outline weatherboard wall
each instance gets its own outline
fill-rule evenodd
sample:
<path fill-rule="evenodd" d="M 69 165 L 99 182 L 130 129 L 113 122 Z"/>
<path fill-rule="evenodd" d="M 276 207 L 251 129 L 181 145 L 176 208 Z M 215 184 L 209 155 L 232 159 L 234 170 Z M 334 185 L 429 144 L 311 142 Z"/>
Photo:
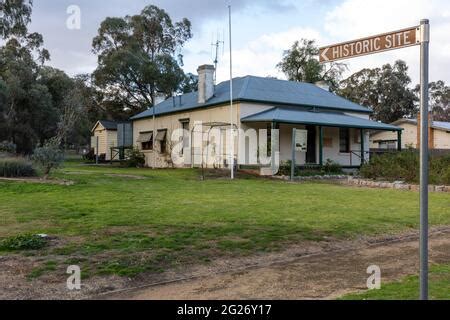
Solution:
<path fill-rule="evenodd" d="M 196 109 L 185 112 L 180 112 L 172 114 L 164 115 L 160 117 L 156 117 L 155 126 L 156 124 L 156 131 L 161 130 L 167 130 L 168 150 L 178 141 L 171 142 L 172 133 L 177 129 L 182 129 L 182 120 L 189 119 L 190 130 L 193 131 L 195 122 L 210 123 L 215 122 L 230 123 L 230 105 L 222 105 L 214 107 L 201 109 Z M 156 143 L 156 152 L 149 150 L 141 150 L 146 156 L 146 166 L 152 166 L 156 157 L 156 163 L 158 167 L 169 167 L 168 159 L 170 159 L 170 155 L 166 154 L 161 154 L 159 148 L 158 143 Z M 153 131 L 154 127 L 153 122 L 153 118 L 147 118 L 133 121 L 133 137 L 134 145 L 141 149 L 141 144 L 136 142 L 140 133 L 145 132 Z M 233 121 L 236 125 L 239 121 L 239 117 L 238 117 L 240 105 L 235 103 L 235 105 Z M 237 150 L 237 143 L 235 146 L 235 150 Z"/>
<path fill-rule="evenodd" d="M 402 148 L 412 147 L 415 148 L 417 147 L 417 125 L 409 122 L 402 122 L 396 125 L 404 129 L 402 133 Z M 448 131 L 437 129 L 432 129 L 434 137 L 433 142 L 433 147 L 436 149 L 450 149 L 450 134 Z M 389 131 L 381 131 L 375 133 L 371 135 L 370 140 L 370 148 L 379 148 L 380 146 L 379 141 L 397 141 L 397 133 Z"/>

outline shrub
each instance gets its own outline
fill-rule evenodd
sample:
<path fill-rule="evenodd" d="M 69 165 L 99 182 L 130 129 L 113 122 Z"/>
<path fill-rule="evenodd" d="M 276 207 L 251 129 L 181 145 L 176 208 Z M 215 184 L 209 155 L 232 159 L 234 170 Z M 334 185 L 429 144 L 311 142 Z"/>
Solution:
<path fill-rule="evenodd" d="M 95 161 L 96 159 L 95 149 L 91 148 L 88 152 L 83 155 L 83 160 L 91 161 Z"/>
<path fill-rule="evenodd" d="M 32 160 L 38 164 L 42 168 L 44 172 L 44 179 L 46 179 L 50 173 L 51 170 L 60 166 L 64 159 L 64 152 L 60 149 L 59 144 L 56 140 L 49 140 L 41 147 L 36 148 L 32 157 Z"/>
<path fill-rule="evenodd" d="M 15 177 L 29 177 L 36 176 L 36 172 L 30 162 L 22 158 L 0 158 L 0 177 L 4 177 L 8 178 Z"/>
<path fill-rule="evenodd" d="M 371 157 L 370 162 L 363 165 L 360 171 L 362 177 L 373 179 L 385 179 L 391 181 L 401 180 L 409 182 L 418 182 L 419 156 L 414 150 L 407 150 L 402 152 L 389 153 L 381 155 L 378 155 Z"/>
<path fill-rule="evenodd" d="M 2 142 L 0 142 L 0 153 L 15 154 L 16 152 L 16 145 L 13 143 L 6 141 Z"/>
<path fill-rule="evenodd" d="M 360 173 L 362 177 L 373 179 L 384 179 L 390 181 L 402 180 L 411 183 L 419 183 L 419 166 L 420 162 L 419 157 L 419 153 L 413 150 L 406 150 L 406 151 L 374 156 L 371 158 L 370 162 L 362 166 Z M 430 184 L 439 184 L 450 185 L 450 155 L 443 156 L 431 156 L 429 163 L 429 178 Z"/>
<path fill-rule="evenodd" d="M 0 250 L 9 251 L 32 250 L 37 250 L 45 247 L 47 243 L 45 239 L 40 236 L 27 234 L 28 235 L 20 235 L 13 237 L 8 238 L 0 241 Z"/>
<path fill-rule="evenodd" d="M 127 159 L 125 163 L 128 167 L 143 167 L 145 164 L 145 156 L 138 148 L 134 148 L 126 151 L 126 159 Z"/>
<path fill-rule="evenodd" d="M 308 176 L 325 175 L 342 174 L 342 167 L 338 163 L 331 161 L 333 160 L 328 159 L 325 164 L 321 167 L 316 165 L 306 165 L 301 167 L 295 166 L 295 176 Z M 291 175 L 291 166 L 292 162 L 293 161 L 289 160 L 281 163 L 278 174 L 280 175 L 289 176 Z"/>
<path fill-rule="evenodd" d="M 450 185 L 450 155 L 446 155 L 442 156 L 432 156 L 430 160 L 430 184 L 441 184 Z"/>
<path fill-rule="evenodd" d="M 335 162 L 329 159 L 327 159 L 326 163 L 323 165 L 322 170 L 325 174 L 341 174 L 343 173 L 342 166 Z"/>

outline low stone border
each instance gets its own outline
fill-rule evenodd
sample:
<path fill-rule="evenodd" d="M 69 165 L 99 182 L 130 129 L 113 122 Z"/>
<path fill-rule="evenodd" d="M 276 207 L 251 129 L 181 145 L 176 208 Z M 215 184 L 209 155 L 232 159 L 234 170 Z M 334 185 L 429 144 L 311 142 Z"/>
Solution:
<path fill-rule="evenodd" d="M 421 186 L 413 184 L 408 184 L 402 181 L 389 182 L 385 181 L 376 181 L 368 179 L 364 179 L 355 177 L 348 177 L 347 183 L 351 185 L 363 187 L 376 188 L 389 189 L 404 190 L 419 191 Z M 445 192 L 450 193 L 450 186 L 443 186 L 429 185 L 429 192 Z"/>
<path fill-rule="evenodd" d="M 73 181 L 65 180 L 50 179 L 46 180 L 38 178 L 12 178 L 0 177 L 0 182 L 2 181 L 17 182 L 26 183 L 47 184 L 58 185 L 71 186 L 75 184 Z"/>
<path fill-rule="evenodd" d="M 346 175 L 317 175 L 313 176 L 298 176 L 294 177 L 294 181 L 304 181 L 323 180 L 343 180 L 348 178 L 348 176 Z M 291 181 L 291 177 L 289 176 L 274 176 L 273 178 L 289 181 Z"/>

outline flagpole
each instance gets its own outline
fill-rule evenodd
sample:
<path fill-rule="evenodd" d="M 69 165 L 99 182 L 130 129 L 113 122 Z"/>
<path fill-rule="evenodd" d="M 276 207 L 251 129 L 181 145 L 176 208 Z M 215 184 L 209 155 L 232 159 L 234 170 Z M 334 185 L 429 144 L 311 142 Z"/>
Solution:
<path fill-rule="evenodd" d="M 234 164 L 235 166 L 234 159 L 234 132 L 233 105 L 233 70 L 232 66 L 233 62 L 232 57 L 232 26 L 231 9 L 231 5 L 228 6 L 229 12 L 229 39 L 230 45 L 229 43 L 230 49 L 230 125 L 231 129 L 230 132 L 230 154 L 231 176 L 231 180 L 235 179 L 234 178 Z"/>

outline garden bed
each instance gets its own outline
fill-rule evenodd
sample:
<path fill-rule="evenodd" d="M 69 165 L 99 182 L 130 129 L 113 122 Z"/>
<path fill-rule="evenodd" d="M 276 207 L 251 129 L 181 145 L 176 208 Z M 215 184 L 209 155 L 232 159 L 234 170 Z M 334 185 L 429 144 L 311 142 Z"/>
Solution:
<path fill-rule="evenodd" d="M 30 183 L 50 184 L 55 185 L 65 185 L 67 186 L 74 185 L 74 181 L 55 179 L 48 179 L 46 180 L 38 177 L 20 178 L 10 178 L 0 177 L 0 182 L 5 181 L 17 182 Z"/>
<path fill-rule="evenodd" d="M 348 175 L 312 175 L 310 176 L 296 176 L 294 177 L 294 181 L 301 181 L 328 180 L 341 180 L 348 179 Z M 289 181 L 291 180 L 291 176 L 275 176 L 272 178 Z"/>

